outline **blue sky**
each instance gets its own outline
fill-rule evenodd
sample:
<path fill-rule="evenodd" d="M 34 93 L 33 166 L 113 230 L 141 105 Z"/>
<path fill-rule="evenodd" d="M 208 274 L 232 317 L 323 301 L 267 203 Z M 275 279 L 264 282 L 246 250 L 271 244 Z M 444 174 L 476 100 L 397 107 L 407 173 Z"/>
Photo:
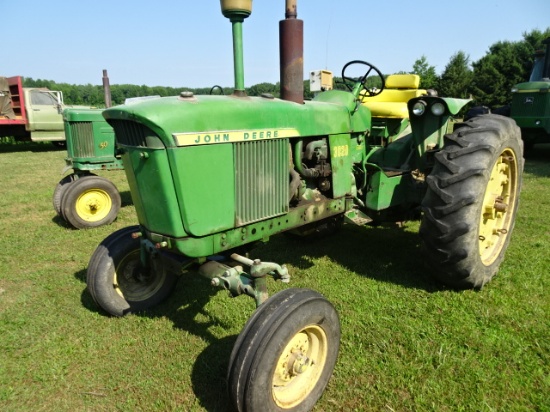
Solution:
<path fill-rule="evenodd" d="M 4 33 L 10 33 L 13 43 L 3 43 L 4 54 L 0 59 L 0 74 L 6 76 L 19 75 L 75 84 L 101 84 L 102 69 L 108 69 L 111 84 L 131 84 L 155 86 L 188 87 L 233 86 L 231 24 L 221 14 L 218 0 L 98 0 L 78 2 L 74 0 L 0 0 L 0 14 Z M 423 55 L 441 73 L 451 56 L 461 49 L 474 61 L 484 56 L 491 45 L 498 41 L 517 41 L 522 39 L 522 33 L 550 28 L 550 0 L 461 0 L 453 2 L 438 0 L 298 0 L 298 17 L 304 21 L 304 66 L 306 74 L 311 70 L 328 69 L 339 75 L 344 64 L 353 59 L 367 60 L 388 74 L 400 71 L 410 71 L 415 61 Z M 278 22 L 284 18 L 285 0 L 254 0 L 252 14 L 244 24 L 245 83 L 247 87 L 262 82 L 276 83 L 279 79 Z"/>

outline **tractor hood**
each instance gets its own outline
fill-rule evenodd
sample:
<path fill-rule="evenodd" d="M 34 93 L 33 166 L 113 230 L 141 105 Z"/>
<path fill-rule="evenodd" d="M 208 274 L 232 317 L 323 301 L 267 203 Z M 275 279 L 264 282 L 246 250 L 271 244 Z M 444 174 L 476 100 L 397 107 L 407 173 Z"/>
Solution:
<path fill-rule="evenodd" d="M 103 112 L 103 116 L 114 127 L 119 121 L 137 123 L 144 126 L 155 133 L 166 147 L 174 147 L 264 139 L 298 137 L 339 134 L 364 131 L 368 129 L 370 122 L 370 113 L 362 107 L 355 111 L 356 105 L 352 94 L 339 91 L 331 91 L 320 95 L 319 99 L 300 104 L 274 98 L 270 96 L 259 97 L 211 96 L 198 96 L 184 92 L 180 97 L 171 97 L 148 99 L 107 109 Z M 117 141 L 122 144 L 129 144 L 120 138 L 117 133 Z M 141 145 L 131 141 L 132 146 Z"/>
<path fill-rule="evenodd" d="M 533 82 L 525 82 L 517 84 L 513 87 L 512 92 L 526 93 L 535 92 L 548 92 L 550 88 L 550 81 L 537 81 Z"/>

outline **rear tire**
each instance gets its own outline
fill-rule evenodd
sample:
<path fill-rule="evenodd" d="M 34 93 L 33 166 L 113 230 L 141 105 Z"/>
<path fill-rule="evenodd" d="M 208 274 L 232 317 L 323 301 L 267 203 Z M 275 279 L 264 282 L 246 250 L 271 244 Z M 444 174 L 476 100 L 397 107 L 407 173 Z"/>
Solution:
<path fill-rule="evenodd" d="M 229 396 L 235 409 L 240 412 L 266 411 L 309 411 L 321 396 L 331 376 L 338 355 L 340 336 L 340 328 L 338 314 L 330 302 L 317 292 L 307 289 L 288 289 L 277 293 L 260 306 L 247 323 L 236 341 L 230 359 L 228 371 L 228 382 Z"/>
<path fill-rule="evenodd" d="M 497 272 L 509 243 L 516 216 L 523 173 L 523 149 L 520 130 L 513 120 L 502 116 L 490 114 L 476 117 L 468 121 L 451 135 L 445 136 L 445 145 L 435 156 L 435 165 L 432 172 L 427 178 L 428 189 L 422 205 L 423 215 L 420 231 L 426 257 L 435 276 L 444 283 L 457 289 L 480 288 L 490 280 Z"/>
<path fill-rule="evenodd" d="M 63 218 L 70 224 L 76 228 L 81 229 L 101 226 L 112 223 L 115 220 L 120 209 L 121 203 L 120 193 L 114 184 L 105 178 L 90 175 L 82 177 L 70 184 L 64 192 L 61 201 L 61 210 Z"/>
<path fill-rule="evenodd" d="M 134 238 L 132 234 L 140 231 L 139 226 L 131 226 L 116 231 L 102 241 L 93 254 L 90 260 L 87 271 L 87 287 L 94 301 L 104 310 L 112 316 L 123 316 L 129 313 L 145 310 L 163 301 L 173 290 L 177 281 L 177 275 L 166 268 L 160 258 L 152 258 L 150 270 L 143 270 L 140 257 L 141 249 L 139 238 Z"/>

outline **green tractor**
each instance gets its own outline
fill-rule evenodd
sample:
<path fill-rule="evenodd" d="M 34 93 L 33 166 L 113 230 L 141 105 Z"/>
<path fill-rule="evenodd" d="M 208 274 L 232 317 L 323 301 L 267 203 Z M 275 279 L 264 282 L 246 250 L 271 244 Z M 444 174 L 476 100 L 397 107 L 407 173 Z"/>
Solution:
<path fill-rule="evenodd" d="M 310 410 L 322 394 L 333 371 L 339 350 L 340 330 L 339 317 L 330 301 L 311 289 L 288 288 L 269 297 L 267 277 L 289 282 L 290 276 L 284 265 L 247 256 L 253 245 L 285 231 L 309 237 L 338 227 L 344 223 L 362 225 L 370 222 L 399 221 L 422 214 L 420 233 L 428 261 L 436 278 L 454 288 L 482 288 L 497 272 L 512 235 L 524 169 L 520 130 L 512 119 L 488 113 L 451 127 L 452 119 L 468 101 L 439 97 L 415 90 L 414 78 L 389 80 L 393 88 L 384 87 L 388 83 L 377 67 L 360 60 L 346 64 L 341 75 L 351 91 L 332 90 L 320 93 L 312 100 L 303 102 L 302 21 L 296 18 L 296 1 L 287 1 L 286 19 L 281 22 L 281 100 L 269 95 L 249 98 L 244 92 L 241 26 L 252 10 L 252 0 L 221 0 L 222 13 L 232 21 L 235 58 L 235 90 L 232 96 L 197 96 L 190 93 L 109 108 L 102 114 L 115 131 L 139 224 L 114 232 L 101 242 L 91 257 L 87 271 L 87 287 L 96 304 L 110 315 L 121 316 L 150 308 L 167 298 L 181 273 L 199 273 L 214 286 L 228 290 L 232 296 L 247 295 L 254 299 L 257 307 L 239 335 L 230 357 L 227 381 L 230 401 L 237 411 Z M 366 79 L 378 74 L 383 87 L 374 90 L 365 88 Z"/>
<path fill-rule="evenodd" d="M 72 169 L 71 173 L 63 177 L 56 186 L 53 195 L 53 207 L 57 214 L 73 227 L 80 229 L 100 226 L 111 223 L 116 219 L 121 205 L 121 198 L 118 189 L 110 180 L 96 175 L 93 171 L 104 170 L 123 170 L 121 157 L 117 152 L 113 128 L 103 118 L 101 109 L 64 109 L 63 115 L 67 152 L 66 163 L 62 175 Z M 107 70 L 103 70 L 103 85 L 106 107 L 111 107 L 111 97 L 109 80 Z"/>
<path fill-rule="evenodd" d="M 70 108 L 63 111 L 63 117 L 66 141 L 67 155 L 62 173 L 64 177 L 59 181 L 54 190 L 52 201 L 54 209 L 59 217 L 76 229 L 82 229 L 96 227 L 112 223 L 116 219 L 121 206 L 121 197 L 117 188 L 109 179 L 98 176 L 93 172 L 106 170 L 111 171 L 123 170 L 123 163 L 116 146 L 114 131 L 102 116 L 103 109 L 74 109 Z M 103 82 L 106 106 L 111 107 L 111 99 L 109 81 L 106 70 L 103 70 Z M 132 104 L 139 101 L 159 96 L 144 96 L 125 99 L 127 104 Z M 223 89 L 216 85 L 211 88 L 210 94 L 223 94 Z M 69 174 L 65 175 L 69 170 L 73 170 Z"/>
<path fill-rule="evenodd" d="M 103 118 L 101 109 L 66 109 L 63 113 L 67 150 L 66 165 L 63 170 L 63 174 L 72 169 L 71 173 L 63 177 L 56 186 L 53 195 L 53 206 L 58 215 L 75 228 L 81 229 L 95 227 L 111 223 L 115 220 L 121 205 L 121 198 L 118 189 L 110 180 L 96 175 L 93 171 L 104 170 L 123 170 L 122 160 L 116 149 L 114 132 L 111 126 Z"/>
<path fill-rule="evenodd" d="M 534 65 L 529 81 L 515 85 L 512 90 L 512 101 L 510 109 L 510 115 L 516 122 L 522 131 L 522 135 L 526 148 L 532 148 L 533 144 L 544 143 L 550 143 L 550 43 L 550 37 L 543 42 L 546 46 L 546 50 L 536 51 Z"/>

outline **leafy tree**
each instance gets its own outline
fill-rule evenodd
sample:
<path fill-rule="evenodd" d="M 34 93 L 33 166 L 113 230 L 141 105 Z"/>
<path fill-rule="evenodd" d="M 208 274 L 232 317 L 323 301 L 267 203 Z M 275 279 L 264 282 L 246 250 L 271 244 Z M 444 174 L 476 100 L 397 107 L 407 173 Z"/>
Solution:
<path fill-rule="evenodd" d="M 308 80 L 304 80 L 303 85 L 304 83 L 304 99 L 306 100 L 310 100 L 314 97 L 314 93 L 310 91 L 310 83 L 309 78 Z"/>
<path fill-rule="evenodd" d="M 413 69 L 411 74 L 418 74 L 420 77 L 420 88 L 427 89 L 436 88 L 438 81 L 438 77 L 435 70 L 435 66 L 430 66 L 425 55 L 424 55 L 419 59 L 417 59 L 413 65 Z"/>
<path fill-rule="evenodd" d="M 478 61 L 473 63 L 473 77 L 470 89 L 477 103 L 493 107 L 507 105 L 511 99 L 511 90 L 514 85 L 521 82 L 527 81 L 532 68 L 533 56 L 535 50 L 542 48 L 542 40 L 550 36 L 550 27 L 543 32 L 536 30 L 523 34 L 524 40 L 518 42 L 500 41 L 491 46 L 488 53 Z"/>
<path fill-rule="evenodd" d="M 469 66 L 469 57 L 462 50 L 453 55 L 440 77 L 437 88 L 439 96 L 462 98 L 469 98 L 469 87 L 472 79 L 473 73 Z"/>
<path fill-rule="evenodd" d="M 543 33 L 539 30 L 534 30 L 529 33 L 523 33 L 524 40 L 522 50 L 521 48 L 519 57 L 523 64 L 523 77 L 525 81 L 529 78 L 532 68 L 533 64 L 533 56 L 536 50 L 544 50 L 545 46 L 543 45 L 542 41 L 549 37 L 550 37 L 550 28 L 547 28 Z"/>
<path fill-rule="evenodd" d="M 510 101 L 511 97 L 510 91 L 513 85 L 522 81 L 522 63 L 519 57 L 519 50 L 518 43 L 514 43 L 507 41 L 501 41 L 491 46 L 488 54 L 473 64 L 473 78 L 470 90 L 477 104 L 485 105 L 490 107 L 506 105 Z"/>
<path fill-rule="evenodd" d="M 271 94 L 275 96 L 279 96 L 279 88 L 276 84 L 269 83 L 263 82 L 265 83 L 261 83 L 254 85 L 247 89 L 247 94 L 250 96 L 260 96 L 265 93 Z"/>

